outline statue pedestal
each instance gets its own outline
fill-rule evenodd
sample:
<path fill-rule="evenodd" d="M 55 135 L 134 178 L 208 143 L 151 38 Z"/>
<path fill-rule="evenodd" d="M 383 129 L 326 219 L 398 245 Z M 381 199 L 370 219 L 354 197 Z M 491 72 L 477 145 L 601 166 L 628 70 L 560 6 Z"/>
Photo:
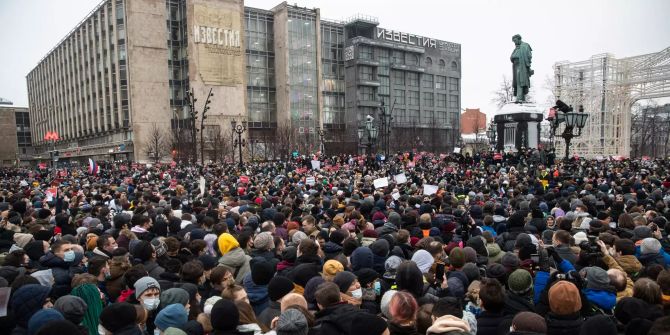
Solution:
<path fill-rule="evenodd" d="M 526 148 L 538 148 L 540 141 L 540 124 L 543 119 L 543 110 L 536 103 L 507 103 L 501 109 L 497 111 L 494 117 L 494 122 L 496 125 L 497 136 L 496 147 L 497 151 L 513 152 Z"/>

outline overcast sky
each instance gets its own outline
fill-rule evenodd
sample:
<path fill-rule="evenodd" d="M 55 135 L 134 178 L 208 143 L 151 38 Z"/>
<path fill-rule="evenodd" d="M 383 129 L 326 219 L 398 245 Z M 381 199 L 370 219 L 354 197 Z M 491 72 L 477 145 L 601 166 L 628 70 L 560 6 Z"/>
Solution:
<path fill-rule="evenodd" d="M 491 116 L 495 111 L 495 105 L 491 103 L 492 92 L 498 88 L 504 74 L 511 78 L 510 54 L 514 46 L 511 37 L 518 33 L 532 46 L 534 75 L 532 81 L 537 101 L 544 102 L 548 94 L 545 85 L 545 78 L 553 73 L 552 65 L 560 60 L 580 61 L 601 53 L 613 53 L 617 58 L 655 52 L 670 46 L 670 0 L 530 0 L 526 1 L 498 0 L 481 1 L 475 0 L 396 1 L 372 0 L 340 0 L 334 1 L 300 0 L 298 6 L 321 8 L 322 18 L 344 19 L 359 13 L 377 17 L 382 27 L 458 43 L 462 46 L 462 108 L 479 108 Z M 25 76 L 62 38 L 98 4 L 98 0 L 0 0 L 0 97 L 13 101 L 18 106 L 28 106 Z M 247 6 L 269 9 L 278 4 L 280 0 L 247 0 Z"/>

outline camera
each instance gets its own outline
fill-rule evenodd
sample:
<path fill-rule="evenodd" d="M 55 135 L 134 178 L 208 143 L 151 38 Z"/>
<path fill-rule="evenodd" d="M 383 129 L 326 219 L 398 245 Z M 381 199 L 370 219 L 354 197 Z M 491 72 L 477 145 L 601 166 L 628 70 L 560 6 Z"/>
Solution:
<path fill-rule="evenodd" d="M 568 113 L 573 111 L 573 107 L 569 106 L 560 100 L 557 100 L 556 102 L 556 106 L 553 107 L 564 113 Z"/>

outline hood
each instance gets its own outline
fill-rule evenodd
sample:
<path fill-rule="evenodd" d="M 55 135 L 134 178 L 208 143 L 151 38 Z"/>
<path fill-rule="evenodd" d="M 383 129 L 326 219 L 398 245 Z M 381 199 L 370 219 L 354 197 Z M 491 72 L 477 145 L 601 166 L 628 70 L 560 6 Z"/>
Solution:
<path fill-rule="evenodd" d="M 638 259 L 633 255 L 624 255 L 617 258 L 616 259 L 617 263 L 622 267 L 625 272 L 630 274 L 639 272 L 642 268 L 642 265 Z"/>
<path fill-rule="evenodd" d="M 235 248 L 219 258 L 219 264 L 227 265 L 235 267 L 239 267 L 243 265 L 247 260 L 247 256 L 244 252 L 242 248 Z"/>
<path fill-rule="evenodd" d="M 277 264 L 277 271 L 281 271 L 292 268 L 294 265 L 294 263 L 291 263 L 285 260 L 281 261 Z"/>
<path fill-rule="evenodd" d="M 40 258 L 39 262 L 41 266 L 52 268 L 60 268 L 69 269 L 72 265 L 77 264 L 83 259 L 83 254 L 75 253 L 75 260 L 72 262 L 66 262 L 62 259 L 51 252 L 49 252 Z"/>
<path fill-rule="evenodd" d="M 454 331 L 461 332 L 470 332 L 470 328 L 467 322 L 461 319 L 451 315 L 444 315 L 433 322 L 432 326 L 428 327 L 427 334 L 440 334 Z"/>
<path fill-rule="evenodd" d="M 604 290 L 586 289 L 583 291 L 589 301 L 593 303 L 602 309 L 609 310 L 613 309 L 616 304 L 616 294 L 612 292 Z"/>
<path fill-rule="evenodd" d="M 504 216 L 498 215 L 493 215 L 492 217 L 494 222 L 498 223 L 506 221 L 506 218 Z"/>
<path fill-rule="evenodd" d="M 338 253 L 342 251 L 343 249 L 343 247 L 333 242 L 332 242 L 329 241 L 324 244 L 323 249 L 324 252 L 330 254 L 334 253 Z"/>

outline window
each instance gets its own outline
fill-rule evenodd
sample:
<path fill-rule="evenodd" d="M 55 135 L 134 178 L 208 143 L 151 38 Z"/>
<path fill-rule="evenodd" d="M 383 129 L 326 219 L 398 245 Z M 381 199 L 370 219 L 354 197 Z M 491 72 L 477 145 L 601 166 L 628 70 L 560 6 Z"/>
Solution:
<path fill-rule="evenodd" d="M 423 95 L 423 105 L 429 107 L 434 107 L 434 97 L 432 92 L 424 92 Z"/>
<path fill-rule="evenodd" d="M 408 65 L 412 65 L 417 66 L 419 62 L 419 60 L 418 55 L 411 53 L 407 53 L 406 56 L 406 64 Z"/>
<path fill-rule="evenodd" d="M 441 59 L 439 61 L 439 66 L 440 70 L 445 70 L 446 66 L 445 60 Z"/>
<path fill-rule="evenodd" d="M 359 89 L 359 99 L 362 101 L 375 101 L 375 91 L 373 87 L 365 86 L 360 86 Z"/>
<path fill-rule="evenodd" d="M 369 66 L 360 66 L 359 69 L 359 76 L 360 80 L 373 80 L 373 68 Z"/>
<path fill-rule="evenodd" d="M 394 85 L 405 86 L 405 82 L 404 73 L 403 71 L 398 71 L 394 70 L 393 72 L 392 70 L 393 78 L 393 83 Z"/>
<path fill-rule="evenodd" d="M 441 76 L 437 75 L 436 78 L 435 88 L 441 90 L 445 90 L 447 89 L 446 84 L 446 78 L 445 76 Z"/>
<path fill-rule="evenodd" d="M 423 84 L 422 87 L 432 89 L 434 84 L 433 81 L 433 75 L 429 74 L 423 74 L 422 77 Z"/>
<path fill-rule="evenodd" d="M 419 104 L 419 92 L 417 91 L 408 91 L 407 95 L 408 101 L 408 105 L 414 106 L 418 106 Z"/>
<path fill-rule="evenodd" d="M 365 45 L 359 45 L 359 58 L 361 59 L 365 59 L 372 60 L 373 58 L 373 51 L 372 47 Z"/>
<path fill-rule="evenodd" d="M 449 106 L 447 106 L 451 109 L 458 109 L 459 106 L 458 95 L 449 95 Z"/>
<path fill-rule="evenodd" d="M 389 77 L 382 77 L 384 76 L 380 77 L 379 76 L 380 86 L 378 90 L 378 93 L 382 95 L 389 95 L 390 93 L 389 86 L 390 88 L 389 81 Z"/>
<path fill-rule="evenodd" d="M 433 111 L 431 110 L 423 110 L 421 114 L 422 114 L 421 117 L 422 117 L 421 121 L 423 124 L 427 124 L 431 125 L 435 124 L 435 121 L 433 115 Z"/>
<path fill-rule="evenodd" d="M 405 105 L 405 91 L 403 90 L 395 89 L 394 92 L 394 102 L 399 105 Z"/>
<path fill-rule="evenodd" d="M 395 109 L 394 112 L 394 119 L 398 121 L 397 122 L 401 124 L 405 124 L 409 123 L 409 119 L 405 109 Z"/>
<path fill-rule="evenodd" d="M 456 61 L 452 61 L 451 64 L 451 70 L 456 71 L 458 70 L 458 65 Z"/>
<path fill-rule="evenodd" d="M 407 84 L 408 86 L 417 87 L 419 86 L 419 79 L 418 81 L 419 76 L 418 73 L 410 72 L 408 72 L 407 75 Z"/>
<path fill-rule="evenodd" d="M 437 97 L 437 105 L 438 109 L 440 107 L 445 108 L 446 106 L 446 94 L 437 93 L 436 95 Z"/>
<path fill-rule="evenodd" d="M 432 65 L 432 59 L 430 57 L 426 57 L 425 62 L 426 67 L 431 67 Z"/>
<path fill-rule="evenodd" d="M 389 63 L 389 49 L 378 49 L 377 52 L 377 58 L 381 66 L 382 65 L 388 65 Z"/>
<path fill-rule="evenodd" d="M 408 115 L 408 121 L 411 123 L 417 123 L 420 119 L 419 120 L 420 115 L 420 111 L 416 109 L 410 109 Z"/>
<path fill-rule="evenodd" d="M 392 51 L 391 62 L 393 64 L 404 64 L 404 55 L 402 51 L 394 50 Z"/>
<path fill-rule="evenodd" d="M 449 90 L 450 94 L 458 94 L 459 88 L 459 79 L 450 77 L 449 80 Z"/>

